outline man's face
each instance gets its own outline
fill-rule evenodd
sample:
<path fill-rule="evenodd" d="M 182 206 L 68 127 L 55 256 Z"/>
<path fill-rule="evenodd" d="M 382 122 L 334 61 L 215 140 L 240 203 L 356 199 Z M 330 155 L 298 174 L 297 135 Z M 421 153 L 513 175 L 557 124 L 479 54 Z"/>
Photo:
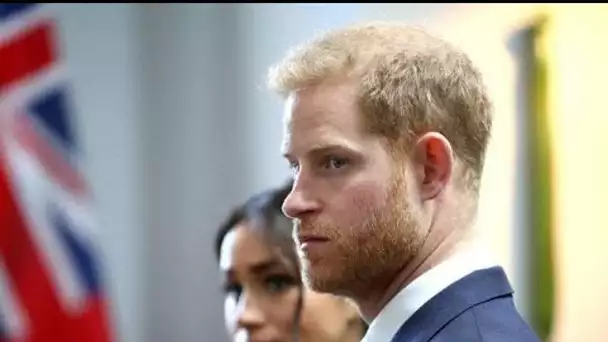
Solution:
<path fill-rule="evenodd" d="M 303 277 L 311 288 L 317 291 L 354 296 L 367 290 L 373 283 L 386 282 L 411 260 L 422 242 L 423 237 L 416 223 L 418 203 L 415 194 L 415 186 L 405 158 L 398 165 L 388 152 L 380 137 L 367 133 L 363 125 L 357 104 L 356 87 L 351 83 L 336 83 L 322 84 L 294 92 L 286 104 L 284 140 L 284 153 L 294 170 L 295 183 L 283 206 L 286 215 L 295 219 L 294 236 L 302 262 Z"/>

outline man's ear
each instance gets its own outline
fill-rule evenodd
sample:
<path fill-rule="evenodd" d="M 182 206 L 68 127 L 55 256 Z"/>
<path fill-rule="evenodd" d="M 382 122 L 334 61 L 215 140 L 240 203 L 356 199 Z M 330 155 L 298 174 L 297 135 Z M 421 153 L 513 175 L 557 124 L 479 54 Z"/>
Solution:
<path fill-rule="evenodd" d="M 450 143 L 442 134 L 435 132 L 430 132 L 423 135 L 417 140 L 413 149 L 413 153 L 416 173 L 416 177 L 420 194 L 422 200 L 429 200 L 437 197 L 446 186 L 451 179 L 454 162 L 454 157 L 452 148 Z"/>

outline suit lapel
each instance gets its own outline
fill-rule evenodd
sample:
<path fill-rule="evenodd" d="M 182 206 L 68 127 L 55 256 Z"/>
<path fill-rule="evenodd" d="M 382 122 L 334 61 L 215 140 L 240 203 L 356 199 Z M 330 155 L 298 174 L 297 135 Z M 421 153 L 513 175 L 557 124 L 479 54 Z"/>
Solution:
<path fill-rule="evenodd" d="M 404 323 L 393 338 L 391 342 L 427 342 L 443 327 L 450 321 L 464 311 L 477 304 L 502 296 L 511 295 L 513 291 L 504 272 L 501 267 L 493 267 L 488 269 L 476 271 L 463 278 L 445 289 L 420 308 L 411 318 Z"/>

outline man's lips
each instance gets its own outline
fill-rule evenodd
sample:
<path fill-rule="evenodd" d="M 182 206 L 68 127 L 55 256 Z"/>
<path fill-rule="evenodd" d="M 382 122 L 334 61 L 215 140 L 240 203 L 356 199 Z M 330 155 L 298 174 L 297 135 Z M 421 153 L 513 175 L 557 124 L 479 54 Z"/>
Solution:
<path fill-rule="evenodd" d="M 309 244 L 318 243 L 328 242 L 330 240 L 327 238 L 322 236 L 314 235 L 300 235 L 298 238 L 299 243 L 301 246 Z"/>

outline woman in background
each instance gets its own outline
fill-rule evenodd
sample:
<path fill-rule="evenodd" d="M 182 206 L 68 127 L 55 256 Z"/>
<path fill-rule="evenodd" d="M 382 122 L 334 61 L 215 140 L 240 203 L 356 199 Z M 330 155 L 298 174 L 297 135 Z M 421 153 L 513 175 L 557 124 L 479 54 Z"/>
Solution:
<path fill-rule="evenodd" d="M 304 287 L 300 275 L 298 260 L 291 235 L 292 223 L 282 212 L 281 206 L 293 183 L 289 182 L 282 187 L 266 191 L 251 197 L 247 202 L 235 209 L 220 228 L 216 238 L 215 250 L 224 285 L 225 299 L 224 309 L 226 326 L 234 342 L 250 341 L 255 342 L 357 342 L 362 339 L 366 330 L 366 324 L 360 318 L 356 308 L 349 300 L 331 295 L 316 293 Z"/>

